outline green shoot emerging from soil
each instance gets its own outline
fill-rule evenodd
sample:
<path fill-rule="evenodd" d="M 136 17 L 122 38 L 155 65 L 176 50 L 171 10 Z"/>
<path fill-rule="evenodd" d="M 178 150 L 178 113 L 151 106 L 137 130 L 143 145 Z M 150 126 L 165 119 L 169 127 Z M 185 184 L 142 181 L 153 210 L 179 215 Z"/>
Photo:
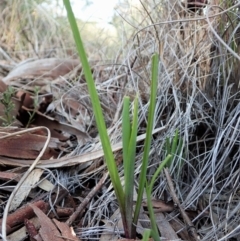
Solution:
<path fill-rule="evenodd" d="M 39 87 L 35 87 L 34 89 L 34 93 L 33 106 L 33 111 L 28 111 L 29 116 L 29 120 L 27 124 L 27 126 L 28 128 L 34 119 L 36 112 L 38 108 L 38 101 L 40 89 Z"/>
<path fill-rule="evenodd" d="M 84 73 L 86 79 L 91 100 L 94 114 L 102 145 L 107 166 L 111 180 L 119 205 L 126 238 L 136 238 L 136 227 L 142 202 L 143 194 L 146 183 L 146 177 L 149 153 L 151 144 L 153 126 L 154 122 L 155 107 L 157 91 L 158 75 L 158 67 L 159 61 L 158 54 L 154 54 L 152 58 L 152 71 L 150 104 L 148 117 L 146 139 L 145 138 L 143 159 L 140 176 L 140 181 L 136 206 L 133 216 L 133 200 L 135 159 L 137 138 L 138 118 L 138 98 L 136 97 L 133 104 L 133 111 L 132 122 L 129 113 L 130 105 L 130 101 L 128 97 L 124 98 L 122 121 L 123 160 L 124 166 L 124 176 L 125 184 L 122 186 L 115 160 L 113 154 L 110 141 L 104 119 L 99 99 L 91 71 L 79 32 L 69 0 L 63 0 L 68 14 L 68 19 L 71 26 L 75 42 L 82 65 Z M 148 207 L 150 211 L 153 210 L 150 197 L 154 182 L 162 169 L 171 159 L 171 155 L 168 155 L 157 170 L 149 186 L 147 183 L 148 203 Z M 153 213 L 151 214 L 151 223 L 152 229 L 151 233 L 155 240 L 160 240 L 156 224 Z M 147 231 L 145 238 L 150 235 Z"/>
<path fill-rule="evenodd" d="M 0 102 L 4 107 L 4 116 L 0 117 L 0 118 L 3 122 L 2 123 L 3 126 L 10 126 L 15 120 L 15 118 L 12 113 L 15 107 L 15 105 L 12 99 L 13 96 L 15 91 L 14 90 L 11 86 L 8 86 L 7 90 L 3 93 L 1 99 L 0 97 Z"/>

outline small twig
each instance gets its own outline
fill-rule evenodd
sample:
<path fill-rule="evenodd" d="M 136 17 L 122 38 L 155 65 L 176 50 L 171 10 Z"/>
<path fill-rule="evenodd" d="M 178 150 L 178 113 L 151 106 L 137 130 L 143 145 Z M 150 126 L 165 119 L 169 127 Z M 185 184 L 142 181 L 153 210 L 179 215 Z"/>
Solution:
<path fill-rule="evenodd" d="M 185 223 L 187 226 L 188 227 L 187 230 L 190 236 L 194 238 L 193 239 L 194 241 L 198 241 L 199 239 L 195 228 L 192 222 L 186 213 L 184 209 L 183 209 L 177 196 L 174 189 L 174 185 L 171 177 L 169 173 L 169 169 L 168 168 L 164 168 L 164 170 L 167 181 L 170 191 L 170 193 L 173 199 L 174 203 L 176 203 L 183 218 Z"/>
<path fill-rule="evenodd" d="M 102 187 L 102 186 L 107 178 L 109 173 L 107 172 L 106 172 L 97 184 L 89 193 L 85 198 L 81 204 L 80 204 L 76 210 L 69 218 L 66 222 L 66 223 L 69 227 L 76 219 L 76 218 L 82 214 L 85 208 L 90 201 Z"/>
<path fill-rule="evenodd" d="M 156 37 L 158 41 L 159 54 L 162 54 L 161 48 L 161 44 L 158 31 L 156 25 L 153 25 L 154 29 L 156 33 Z M 147 9 L 147 7 L 143 4 L 142 0 L 139 0 L 143 8 L 146 12 L 148 16 L 151 21 L 152 24 L 154 24 L 154 21 L 149 12 Z"/>

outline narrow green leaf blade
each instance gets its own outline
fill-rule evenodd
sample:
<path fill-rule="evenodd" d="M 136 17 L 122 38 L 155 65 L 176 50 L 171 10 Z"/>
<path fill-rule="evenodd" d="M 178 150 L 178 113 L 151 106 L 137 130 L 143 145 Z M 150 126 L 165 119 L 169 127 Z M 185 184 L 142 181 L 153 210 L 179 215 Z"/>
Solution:
<path fill-rule="evenodd" d="M 156 101 L 157 88 L 158 84 L 158 70 L 159 58 L 158 54 L 154 54 L 152 57 L 152 71 L 151 90 L 150 103 L 149 110 L 147 128 L 146 137 L 144 145 L 144 149 L 142 165 L 140 174 L 139 187 L 138 194 L 135 211 L 134 214 L 133 222 L 136 226 L 141 206 L 144 189 L 146 178 L 147 169 L 149 153 L 151 144 L 152 133 L 154 121 L 154 117 Z"/>
<path fill-rule="evenodd" d="M 129 111 L 130 101 L 129 97 L 124 97 L 123 105 L 122 122 L 122 134 L 123 152 L 123 157 L 124 169 L 124 173 L 126 173 L 127 169 L 128 150 L 130 139 L 131 131 L 131 127 Z M 126 183 L 126 180 L 125 181 Z"/>
<path fill-rule="evenodd" d="M 73 34 L 77 50 L 81 61 L 84 74 L 86 79 L 89 92 L 93 108 L 94 115 L 96 119 L 96 122 L 100 137 L 103 149 L 106 163 L 108 168 L 110 177 L 113 185 L 116 196 L 118 200 L 122 216 L 124 227 L 126 226 L 125 212 L 124 197 L 124 192 L 121 184 L 120 179 L 117 168 L 111 148 L 111 144 L 108 135 L 102 112 L 98 95 L 96 89 L 92 74 L 91 69 L 88 62 L 83 44 L 73 12 L 69 0 L 63 0 L 66 9 L 69 22 L 72 29 Z M 129 230 L 125 230 L 126 232 Z"/>
<path fill-rule="evenodd" d="M 179 137 L 179 133 L 178 129 L 176 129 L 174 137 L 172 143 L 171 152 L 172 156 L 173 154 L 177 154 L 177 146 Z"/>
<path fill-rule="evenodd" d="M 149 241 L 150 236 L 151 234 L 151 230 L 147 229 L 146 229 L 143 234 L 143 238 L 142 241 Z"/>
<path fill-rule="evenodd" d="M 148 211 L 151 223 L 151 236 L 153 237 L 154 241 L 160 241 L 160 238 L 157 226 L 155 217 L 153 208 L 151 200 L 151 190 L 148 186 L 146 189 L 147 199 L 147 201 Z"/>
<path fill-rule="evenodd" d="M 126 162 L 124 166 L 126 169 L 124 170 L 125 180 L 125 201 L 126 219 L 128 227 L 132 227 L 131 228 L 130 236 L 133 237 L 133 232 L 132 234 L 133 226 L 132 218 L 133 208 L 133 199 L 134 179 L 134 168 L 135 164 L 136 148 L 137 138 L 138 118 L 138 98 L 136 97 L 134 101 L 133 121 L 132 124 L 130 138 L 128 148 L 128 155 L 124 161 Z"/>

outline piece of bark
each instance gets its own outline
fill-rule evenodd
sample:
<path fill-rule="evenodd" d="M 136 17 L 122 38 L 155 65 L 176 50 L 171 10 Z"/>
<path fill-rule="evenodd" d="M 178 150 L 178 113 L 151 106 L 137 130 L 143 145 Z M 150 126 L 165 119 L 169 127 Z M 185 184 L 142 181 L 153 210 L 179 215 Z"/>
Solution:
<path fill-rule="evenodd" d="M 73 208 L 59 207 L 56 208 L 56 212 L 59 218 L 60 217 L 68 217 L 73 214 L 74 210 Z"/>
<path fill-rule="evenodd" d="M 13 241 L 26 240 L 28 236 L 28 234 L 25 226 L 23 226 L 23 227 L 15 231 L 7 236 L 7 241 Z M 29 220 L 34 224 L 34 226 L 37 228 L 35 229 L 39 229 L 40 225 L 39 224 L 38 218 L 36 217 L 33 218 Z M 38 239 L 37 241 L 39 241 Z"/>
<path fill-rule="evenodd" d="M 0 180 L 10 181 L 11 180 L 19 181 L 21 177 L 21 174 L 14 173 L 10 172 L 0 172 Z"/>

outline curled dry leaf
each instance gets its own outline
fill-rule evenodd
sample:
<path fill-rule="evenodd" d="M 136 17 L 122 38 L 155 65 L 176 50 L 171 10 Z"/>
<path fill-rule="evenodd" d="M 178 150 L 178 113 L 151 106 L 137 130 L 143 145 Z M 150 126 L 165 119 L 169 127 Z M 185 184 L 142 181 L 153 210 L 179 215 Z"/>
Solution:
<path fill-rule="evenodd" d="M 32 108 L 33 106 L 33 99 L 30 94 L 23 91 L 24 90 L 19 90 L 18 92 L 17 90 L 16 96 L 17 98 L 22 100 L 22 105 L 28 108 Z"/>
<path fill-rule="evenodd" d="M 26 78 L 47 77 L 53 79 L 55 79 L 60 76 L 63 76 L 68 73 L 80 64 L 78 60 L 68 59 L 48 58 L 50 59 L 41 59 L 30 62 L 26 62 L 15 67 L 3 80 L 5 83 L 11 85 L 12 81 L 16 80 L 20 78 Z M 39 83 L 39 87 L 43 84 Z"/>
<path fill-rule="evenodd" d="M 36 126 L 45 126 L 50 129 L 51 133 L 52 136 L 58 138 L 59 138 L 60 141 L 65 141 L 70 138 L 71 135 L 75 135 L 76 136 L 78 141 L 78 145 L 81 146 L 90 141 L 91 139 L 91 137 L 86 133 L 70 125 L 63 123 L 60 122 L 54 119 L 39 112 L 37 112 L 35 119 L 32 124 Z"/>

